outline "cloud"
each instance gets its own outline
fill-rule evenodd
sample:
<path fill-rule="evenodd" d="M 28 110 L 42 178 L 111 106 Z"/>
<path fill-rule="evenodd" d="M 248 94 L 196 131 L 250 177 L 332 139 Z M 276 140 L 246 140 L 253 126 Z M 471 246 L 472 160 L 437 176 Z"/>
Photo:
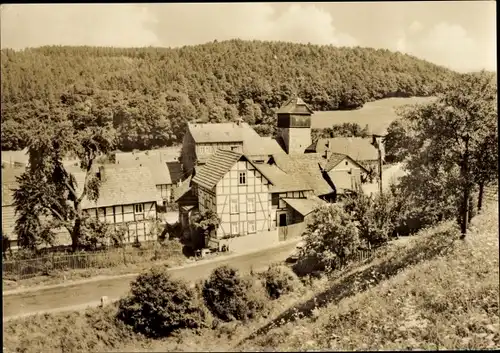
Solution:
<path fill-rule="evenodd" d="M 154 15 L 150 13 L 146 7 L 126 4 L 115 5 L 111 4 L 32 4 L 28 5 L 3 5 L 1 13 L 1 46 L 17 49 L 28 47 L 47 45 L 76 45 L 109 46 L 121 47 L 159 45 L 160 43 L 155 33 L 147 29 L 147 25 L 156 21 Z"/>
<path fill-rule="evenodd" d="M 423 25 L 418 21 L 413 21 L 409 27 L 409 28 L 410 33 L 415 33 L 419 32 L 423 29 Z"/>
<path fill-rule="evenodd" d="M 337 31 L 332 22 L 332 17 L 330 13 L 314 5 L 306 4 L 291 4 L 278 13 L 277 7 L 272 4 L 254 3 L 227 3 L 223 4 L 154 4 L 155 10 L 160 20 L 157 25 L 156 32 L 160 34 L 165 45 L 174 46 L 203 43 L 215 40 L 224 40 L 237 38 L 251 40 L 266 40 L 289 41 L 302 43 L 327 44 L 342 46 L 352 46 L 357 44 L 356 40 L 348 34 Z"/>
<path fill-rule="evenodd" d="M 409 29 L 410 34 L 403 35 L 394 45 L 394 49 L 422 58 L 439 65 L 445 66 L 457 71 L 462 72 L 481 69 L 496 70 L 496 49 L 494 41 L 485 45 L 471 37 L 467 31 L 460 25 L 442 22 L 435 25 L 425 32 L 422 26 L 412 24 Z M 421 35 L 416 35 L 416 28 Z"/>

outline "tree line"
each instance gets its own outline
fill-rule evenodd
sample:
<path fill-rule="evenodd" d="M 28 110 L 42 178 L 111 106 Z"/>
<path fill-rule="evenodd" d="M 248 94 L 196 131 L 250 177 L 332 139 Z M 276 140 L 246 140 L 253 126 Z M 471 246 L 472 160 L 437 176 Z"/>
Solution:
<path fill-rule="evenodd" d="M 178 48 L 121 48 L 48 46 L 20 51 L 3 49 L 1 53 L 2 149 L 7 150 L 22 149 L 28 145 L 28 138 L 40 120 L 45 118 L 43 111 L 55 104 L 68 106 L 85 105 L 96 116 L 110 116 L 118 134 L 117 147 L 121 150 L 146 149 L 179 143 L 182 139 L 186 122 L 194 120 L 209 122 L 225 122 L 241 117 L 263 135 L 269 136 L 275 134 L 275 112 L 292 94 L 298 94 L 316 111 L 361 108 L 367 101 L 396 96 L 429 96 L 443 92 L 458 75 L 454 72 L 408 55 L 369 48 L 347 48 L 274 42 L 232 40 Z"/>

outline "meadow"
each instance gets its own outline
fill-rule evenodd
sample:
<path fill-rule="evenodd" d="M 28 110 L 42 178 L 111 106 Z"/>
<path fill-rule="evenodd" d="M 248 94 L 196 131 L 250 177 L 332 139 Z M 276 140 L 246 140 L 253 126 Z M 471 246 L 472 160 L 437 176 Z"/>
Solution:
<path fill-rule="evenodd" d="M 353 110 L 319 111 L 315 112 L 311 119 L 311 128 L 328 128 L 335 124 L 340 124 L 348 122 L 356 123 L 363 127 L 368 124 L 371 131 L 375 132 L 382 131 L 388 127 L 391 122 L 398 118 L 395 109 L 408 104 L 425 104 L 435 99 L 431 97 L 411 97 L 409 98 L 388 98 L 365 103 L 363 107 L 359 109 Z"/>

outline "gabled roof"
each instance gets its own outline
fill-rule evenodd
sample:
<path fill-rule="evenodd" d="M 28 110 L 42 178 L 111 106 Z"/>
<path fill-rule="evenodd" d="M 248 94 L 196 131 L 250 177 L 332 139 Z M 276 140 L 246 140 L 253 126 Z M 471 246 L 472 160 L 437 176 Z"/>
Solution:
<path fill-rule="evenodd" d="M 307 151 L 313 151 L 317 153 L 324 154 L 325 150 L 328 150 L 333 153 L 346 154 L 354 160 L 357 161 L 378 160 L 378 151 L 371 143 L 371 139 L 358 137 L 335 137 L 337 138 L 320 139 L 314 144 L 307 148 Z"/>
<path fill-rule="evenodd" d="M 249 129 L 253 130 L 247 123 L 241 122 L 243 123 L 219 123 L 215 124 L 207 123 L 188 123 L 188 130 L 195 142 L 196 143 L 205 143 L 228 142 L 243 142 L 244 138 L 245 130 Z"/>
<path fill-rule="evenodd" d="M 279 110 L 278 109 L 277 114 L 304 114 L 311 115 L 315 113 L 309 108 L 309 107 L 302 99 L 298 97 L 294 97 L 286 102 L 285 104 L 281 106 Z"/>
<path fill-rule="evenodd" d="M 365 167 L 364 167 L 349 156 L 344 154 L 338 153 L 332 153 L 327 162 L 324 168 L 328 172 L 330 171 L 340 163 L 346 159 L 348 159 L 359 168 L 363 170 L 364 172 L 368 172 Z"/>
<path fill-rule="evenodd" d="M 269 192 L 282 192 L 301 191 L 312 190 L 312 188 L 303 180 L 299 177 L 295 175 L 291 175 L 286 173 L 275 165 L 263 164 L 254 164 L 255 168 L 264 175 L 264 177 L 270 181 L 273 184 L 270 188 Z"/>
<path fill-rule="evenodd" d="M 332 188 L 324 178 L 321 171 L 320 164 L 323 168 L 326 162 L 320 154 L 312 153 L 310 154 L 285 155 L 287 154 L 273 156 L 273 160 L 277 166 L 288 174 L 300 177 L 316 195 L 324 195 L 332 193 L 334 191 Z"/>
<path fill-rule="evenodd" d="M 101 207 L 107 207 L 117 205 L 123 205 L 147 202 L 154 202 L 157 198 L 157 192 L 153 176 L 149 168 L 145 167 L 134 167 L 124 168 L 113 165 L 106 165 L 104 168 L 104 177 L 99 190 L 99 197 L 97 202 L 90 201 L 86 196 L 82 202 L 82 209 Z M 85 172 L 81 171 L 67 170 L 74 175 L 77 182 L 77 193 L 81 193 L 84 184 L 85 176 Z"/>
<path fill-rule="evenodd" d="M 192 181 L 208 189 L 212 189 L 217 183 L 231 168 L 243 155 L 243 154 L 228 150 L 218 149 L 210 158 L 203 167 L 198 170 L 195 176 Z"/>
<path fill-rule="evenodd" d="M 303 216 L 310 214 L 313 210 L 319 206 L 326 204 L 326 202 L 316 197 L 314 198 L 304 199 L 282 198 L 285 203 L 287 204 Z"/>

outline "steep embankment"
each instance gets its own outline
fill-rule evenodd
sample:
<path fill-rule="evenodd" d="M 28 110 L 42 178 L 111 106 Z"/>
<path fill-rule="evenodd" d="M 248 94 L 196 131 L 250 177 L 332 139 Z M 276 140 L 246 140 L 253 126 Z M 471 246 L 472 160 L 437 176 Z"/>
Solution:
<path fill-rule="evenodd" d="M 446 225 L 431 229 L 393 249 L 371 266 L 332 284 L 329 289 L 297 310 L 306 316 L 296 320 L 297 315 L 285 315 L 252 335 L 237 346 L 238 350 L 344 350 L 367 349 L 371 350 L 390 349 L 485 349 L 500 348 L 498 299 L 499 295 L 498 206 L 494 200 L 472 223 L 470 234 L 465 241 L 457 240 L 457 234 Z"/>
<path fill-rule="evenodd" d="M 272 134 L 275 126 L 275 110 L 296 91 L 316 111 L 359 108 L 366 102 L 388 97 L 430 96 L 444 91 L 456 73 L 423 60 L 404 54 L 368 48 L 345 48 L 277 42 L 231 40 L 178 48 L 146 48 L 46 47 L 16 51 L 5 49 L 1 51 L 2 149 L 22 149 L 29 134 L 31 119 L 43 119 L 44 113 L 38 100 L 61 100 L 61 95 L 65 92 L 64 103 L 71 105 L 91 97 L 95 114 L 113 115 L 114 126 L 121 132 L 120 149 L 145 148 L 178 142 L 182 137 L 186 120 L 197 119 L 218 122 L 230 120 L 240 116 L 263 134 Z"/>

